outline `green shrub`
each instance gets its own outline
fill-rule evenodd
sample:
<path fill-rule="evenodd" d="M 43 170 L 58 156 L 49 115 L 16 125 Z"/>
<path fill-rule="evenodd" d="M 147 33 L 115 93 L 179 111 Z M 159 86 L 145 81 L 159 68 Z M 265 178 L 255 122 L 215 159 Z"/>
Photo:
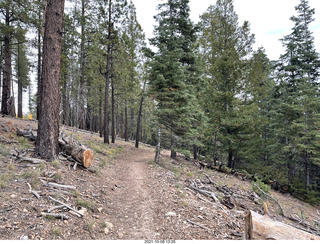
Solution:
<path fill-rule="evenodd" d="M 264 183 L 259 179 L 256 179 L 258 180 L 252 182 L 252 187 L 253 191 L 259 195 L 261 198 L 264 194 L 265 193 L 269 193 L 270 191 L 270 186 Z"/>
<path fill-rule="evenodd" d="M 226 165 L 222 165 L 220 169 L 221 171 L 227 173 L 231 173 L 232 169 L 227 167 Z"/>

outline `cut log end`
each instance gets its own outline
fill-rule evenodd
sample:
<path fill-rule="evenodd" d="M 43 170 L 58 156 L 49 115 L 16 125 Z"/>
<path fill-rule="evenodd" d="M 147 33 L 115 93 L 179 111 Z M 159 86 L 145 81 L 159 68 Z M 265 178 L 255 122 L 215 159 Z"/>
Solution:
<path fill-rule="evenodd" d="M 84 167 L 88 168 L 93 164 L 94 160 L 94 155 L 93 151 L 89 150 L 91 149 L 86 149 L 84 153 L 84 157 L 83 162 Z"/>

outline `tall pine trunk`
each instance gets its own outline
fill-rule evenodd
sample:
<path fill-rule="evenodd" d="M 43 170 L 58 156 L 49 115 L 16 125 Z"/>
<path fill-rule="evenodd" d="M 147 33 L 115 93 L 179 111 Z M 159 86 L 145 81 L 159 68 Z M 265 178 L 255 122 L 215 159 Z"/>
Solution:
<path fill-rule="evenodd" d="M 105 84 L 105 97 L 104 116 L 104 143 L 110 144 L 109 137 L 109 94 L 110 76 L 110 72 L 111 54 L 111 50 L 112 44 L 111 46 L 112 22 L 111 24 L 112 18 L 111 19 L 112 11 L 112 2 L 113 1 L 109 0 L 109 8 L 108 12 L 109 16 L 108 27 L 108 35 L 107 40 L 108 38 L 107 55 L 107 64 L 105 76 L 106 81 Z"/>
<path fill-rule="evenodd" d="M 39 60 L 41 60 L 41 55 L 42 57 L 43 53 L 41 53 L 41 48 L 39 45 L 38 49 L 38 66 L 40 62 L 40 64 L 42 68 L 40 69 L 38 69 L 38 71 L 41 70 L 41 76 L 38 77 L 38 87 L 37 106 L 37 119 L 39 120 L 41 112 L 41 107 L 42 91 L 43 87 L 42 89 L 43 82 L 42 80 L 43 62 L 41 63 Z M 45 27 L 47 6 L 47 0 L 43 0 L 42 3 L 43 7 L 42 22 L 42 40 L 44 40 Z M 40 14 L 39 17 L 40 19 Z M 40 36 L 39 39 L 40 41 Z M 40 33 L 40 30 L 39 31 Z"/>
<path fill-rule="evenodd" d="M 138 116 L 137 120 L 136 137 L 135 147 L 138 148 L 139 146 L 139 139 L 141 124 L 141 119 L 143 107 L 144 95 L 146 87 L 146 81 L 144 81 L 143 88 L 140 101 Z"/>
<path fill-rule="evenodd" d="M 57 157 L 59 150 L 58 144 L 59 130 L 59 119 L 60 97 L 61 54 L 62 46 L 62 40 L 64 5 L 64 0 L 48 0 L 46 14 L 45 18 L 46 18 L 44 34 L 43 51 L 42 87 L 40 106 L 40 114 L 38 126 L 38 133 L 36 147 L 37 152 L 41 157 L 52 161 Z"/>
<path fill-rule="evenodd" d="M 17 51 L 18 51 L 17 55 L 18 61 L 17 63 L 18 67 L 18 76 L 17 74 L 18 82 L 18 117 L 21 118 L 23 117 L 23 110 L 22 112 L 23 103 L 22 105 L 23 101 L 22 97 L 23 95 L 23 90 L 21 80 L 21 76 L 20 78 L 21 72 L 21 59 L 20 61 L 21 47 L 19 42 L 18 44 Z"/>
<path fill-rule="evenodd" d="M 115 90 L 114 85 L 114 80 L 112 77 L 111 84 L 111 100 L 112 106 L 111 104 L 112 108 L 112 114 L 111 131 L 112 129 L 111 136 L 111 142 L 114 143 L 115 143 L 115 95 L 114 88 Z M 111 63 L 111 69 L 113 73 L 113 67 Z M 112 57 L 112 49 L 111 51 L 111 59 Z"/>
<path fill-rule="evenodd" d="M 67 85 L 67 73 L 65 73 L 64 76 L 65 76 L 64 79 L 62 93 L 62 107 L 63 111 L 62 116 L 62 124 L 67 125 L 68 123 L 68 105 L 67 92 L 68 94 Z"/>
<path fill-rule="evenodd" d="M 128 136 L 128 110 L 127 99 L 125 99 L 125 111 L 124 126 L 124 133 L 125 141 L 129 141 Z"/>
<path fill-rule="evenodd" d="M 41 29 L 39 25 L 38 29 L 37 44 L 37 48 L 38 52 L 37 54 L 38 58 L 37 63 L 37 83 L 38 89 L 37 104 L 36 108 L 37 114 L 37 120 L 40 116 L 40 99 L 39 94 L 41 86 L 41 66 L 42 68 L 41 60 L 42 58 L 41 43 L 42 34 L 41 36 Z M 39 7 L 39 11 L 38 16 L 40 20 L 41 17 L 41 11 Z"/>
<path fill-rule="evenodd" d="M 10 89 L 11 85 L 11 60 L 10 39 L 10 34 L 6 34 L 4 37 L 4 62 L 3 77 L 2 98 L 1 111 L 2 113 L 7 115 L 9 114 L 8 103 L 9 100 L 11 95 Z M 5 23 L 8 28 L 10 25 L 10 17 L 9 8 L 6 9 L 5 18 Z"/>
<path fill-rule="evenodd" d="M 99 135 L 102 139 L 103 135 L 103 130 L 102 115 L 102 101 L 103 97 L 101 96 L 103 96 L 102 89 L 102 85 L 99 85 Z"/>
<path fill-rule="evenodd" d="M 85 101 L 84 94 L 84 63 L 85 59 L 84 46 L 85 38 L 84 34 L 85 22 L 84 18 L 85 18 L 84 14 L 85 6 L 85 1 L 83 0 L 81 2 L 82 9 L 81 10 L 81 35 L 80 54 L 80 73 L 79 92 L 79 101 L 78 120 L 80 130 L 85 128 L 85 114 L 84 99 Z"/>

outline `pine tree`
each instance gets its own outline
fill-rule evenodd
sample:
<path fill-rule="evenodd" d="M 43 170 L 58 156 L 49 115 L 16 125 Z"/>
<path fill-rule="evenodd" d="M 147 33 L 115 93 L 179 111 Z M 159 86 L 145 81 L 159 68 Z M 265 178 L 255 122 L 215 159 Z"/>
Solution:
<path fill-rule="evenodd" d="M 37 153 L 42 157 L 52 161 L 57 157 L 59 150 L 58 146 L 59 128 L 60 89 L 61 61 L 62 32 L 63 28 L 64 1 L 58 0 L 48 0 L 46 15 L 44 38 L 43 57 L 42 83 L 41 106 L 41 111 L 38 126 L 38 133 L 36 147 Z"/>
<path fill-rule="evenodd" d="M 103 130 L 104 134 L 104 142 L 108 144 L 110 143 L 109 138 L 109 90 L 111 82 L 112 72 L 111 74 L 112 58 L 112 54 L 116 38 L 118 34 L 117 32 L 117 28 L 126 10 L 127 2 L 126 0 L 109 0 L 107 6 L 105 2 L 99 3 L 99 18 L 100 28 L 104 28 L 104 29 L 100 36 L 105 32 L 107 39 L 100 38 L 101 44 L 105 46 L 106 50 L 102 52 L 106 57 L 105 69 L 102 73 L 102 67 L 100 67 L 100 72 L 104 75 L 105 79 L 104 106 L 104 126 Z"/>
<path fill-rule="evenodd" d="M 297 15 L 290 18 L 294 23 L 291 34 L 284 37 L 282 41 L 286 51 L 280 58 L 277 68 L 278 88 L 278 95 L 280 103 L 276 115 L 284 117 L 284 123 L 277 128 L 283 132 L 278 137 L 282 144 L 283 152 L 285 152 L 288 172 L 288 180 L 294 187 L 302 183 L 304 184 L 305 194 L 309 194 L 312 187 L 311 171 L 312 165 L 319 165 L 320 159 L 318 136 L 320 127 L 319 119 L 320 115 L 320 108 L 319 91 L 318 84 L 320 63 L 319 56 L 314 47 L 314 39 L 308 26 L 314 21 L 313 16 L 315 12 L 308 4 L 308 0 L 301 0 L 300 4 L 296 7 Z M 299 179 L 297 172 L 301 171 L 303 167 L 304 177 L 304 182 Z M 296 191 L 301 191 L 301 188 Z"/>
<path fill-rule="evenodd" d="M 12 51 L 12 40 L 16 38 L 20 35 L 23 30 L 16 24 L 19 23 L 28 22 L 28 17 L 27 10 L 29 10 L 29 5 L 28 1 L 23 0 L 19 1 L 11 0 L 0 1 L 0 15 L 4 21 L 0 23 L 0 33 L 3 37 L 4 43 L 4 62 L 3 75 L 2 96 L 1 113 L 5 114 L 9 114 L 8 102 L 11 97 L 11 93 L 12 71 L 12 57 L 11 59 Z"/>
<path fill-rule="evenodd" d="M 23 117 L 23 110 L 22 112 L 23 104 L 23 98 L 22 100 L 23 93 L 27 88 L 30 85 L 29 70 L 30 63 L 27 58 L 26 48 L 26 44 L 24 42 L 24 38 L 18 40 L 17 48 L 16 63 L 16 67 L 15 65 L 17 79 L 18 87 L 18 117 L 21 118 Z"/>
<path fill-rule="evenodd" d="M 155 17 L 159 24 L 155 29 L 155 38 L 151 39 L 151 44 L 158 48 L 158 52 L 154 55 L 151 63 L 150 80 L 150 92 L 157 102 L 159 123 L 164 126 L 171 136 L 171 157 L 175 159 L 177 147 L 177 138 L 185 135 L 191 127 L 192 116 L 189 112 L 193 111 L 192 106 L 195 99 L 192 92 L 192 86 L 191 82 L 192 76 L 192 72 L 191 67 L 195 60 L 193 53 L 194 44 L 196 40 L 196 29 L 190 20 L 189 15 L 190 10 L 189 5 L 189 0 L 168 0 L 168 2 L 159 5 L 158 8 L 161 12 Z"/>
<path fill-rule="evenodd" d="M 229 167 L 234 167 L 241 147 L 244 141 L 243 135 L 247 123 L 243 105 L 246 83 L 245 77 L 248 67 L 248 61 L 247 57 L 251 54 L 254 40 L 254 35 L 250 34 L 249 22 L 244 22 L 242 26 L 238 26 L 238 17 L 234 11 L 233 0 L 218 0 L 216 6 L 210 6 L 206 12 L 201 17 L 201 48 L 206 65 L 205 70 L 207 77 L 207 90 L 204 96 L 206 97 L 204 108 L 209 118 L 209 128 L 208 133 L 215 138 L 209 139 L 220 142 L 220 148 L 214 146 L 214 151 L 219 150 L 222 161 L 227 161 Z M 213 154 L 217 157 L 215 151 Z"/>

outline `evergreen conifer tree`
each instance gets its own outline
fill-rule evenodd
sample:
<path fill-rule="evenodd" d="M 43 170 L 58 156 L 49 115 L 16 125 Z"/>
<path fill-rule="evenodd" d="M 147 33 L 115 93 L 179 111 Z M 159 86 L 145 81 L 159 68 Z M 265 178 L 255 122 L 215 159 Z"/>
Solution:
<path fill-rule="evenodd" d="M 194 110 L 193 106 L 195 99 L 193 92 L 192 81 L 192 67 L 195 63 L 194 50 L 194 44 L 196 40 L 196 29 L 191 21 L 189 17 L 190 8 L 189 7 L 189 0 L 169 0 L 165 3 L 159 4 L 158 9 L 161 12 L 154 18 L 158 21 L 158 25 L 155 29 L 155 38 L 151 39 L 151 44 L 157 47 L 158 51 L 154 55 L 151 63 L 150 80 L 150 91 L 157 102 L 159 123 L 165 127 L 170 136 L 171 146 L 171 157 L 175 159 L 177 148 L 177 139 L 186 135 L 191 128 L 193 115 L 191 114 Z"/>
<path fill-rule="evenodd" d="M 307 0 L 301 0 L 299 5 L 296 7 L 297 15 L 290 18 L 295 23 L 291 33 L 283 38 L 282 41 L 286 51 L 280 58 L 277 68 L 277 76 L 279 84 L 277 89 L 278 103 L 276 115 L 276 120 L 282 119 L 282 123 L 276 126 L 278 140 L 282 142 L 282 150 L 286 156 L 285 160 L 287 164 L 288 178 L 289 183 L 294 187 L 296 193 L 305 197 L 310 195 L 315 178 L 311 179 L 311 170 L 313 166 L 319 165 L 320 159 L 320 144 L 318 139 L 320 126 L 319 120 L 320 116 L 320 98 L 318 82 L 320 74 L 319 69 L 320 60 L 314 46 L 314 39 L 308 26 L 314 21 L 313 17 L 315 10 L 310 8 Z M 299 172 L 303 172 L 304 178 L 302 182 Z"/>
<path fill-rule="evenodd" d="M 208 132 L 210 139 L 215 141 L 214 146 L 219 140 L 220 148 L 214 147 L 213 157 L 217 157 L 216 152 L 219 148 L 220 153 L 219 157 L 228 163 L 228 167 L 234 167 L 245 138 L 243 136 L 248 126 L 248 121 L 244 106 L 247 82 L 245 78 L 248 68 L 248 58 L 252 51 L 252 45 L 254 41 L 254 35 L 250 34 L 249 22 L 244 22 L 242 26 L 238 26 L 238 17 L 234 10 L 233 4 L 233 0 L 218 0 L 216 6 L 210 6 L 206 12 L 201 17 L 201 49 L 206 65 L 205 69 L 207 81 L 207 90 L 204 95 L 206 102 L 204 108 L 208 116 L 209 122 L 209 127 Z"/>

